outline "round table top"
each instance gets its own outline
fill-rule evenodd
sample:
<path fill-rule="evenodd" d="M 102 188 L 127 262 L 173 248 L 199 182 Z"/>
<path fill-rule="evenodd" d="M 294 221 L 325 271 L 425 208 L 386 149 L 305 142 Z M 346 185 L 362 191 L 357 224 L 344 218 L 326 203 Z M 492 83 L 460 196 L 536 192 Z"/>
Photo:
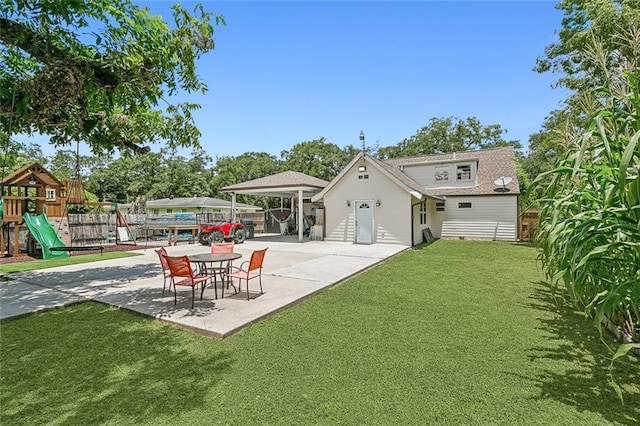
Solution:
<path fill-rule="evenodd" d="M 215 253 L 217 254 L 209 253 L 197 254 L 189 256 L 189 260 L 193 262 L 220 262 L 234 260 L 241 258 L 242 254 L 234 252 L 232 253 Z"/>

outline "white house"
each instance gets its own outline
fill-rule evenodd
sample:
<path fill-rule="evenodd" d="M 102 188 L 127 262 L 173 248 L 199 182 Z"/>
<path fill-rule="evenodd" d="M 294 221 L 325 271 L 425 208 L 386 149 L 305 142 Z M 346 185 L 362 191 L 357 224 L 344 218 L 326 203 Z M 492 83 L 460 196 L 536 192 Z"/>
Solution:
<path fill-rule="evenodd" d="M 326 240 L 362 243 L 391 243 L 414 245 L 423 242 L 423 231 L 429 228 L 435 238 L 465 238 L 516 241 L 517 235 L 519 185 L 516 171 L 515 154 L 512 146 L 473 151 L 380 160 L 361 152 L 321 191 L 312 198 L 312 202 L 322 204 L 325 210 L 324 236 Z"/>

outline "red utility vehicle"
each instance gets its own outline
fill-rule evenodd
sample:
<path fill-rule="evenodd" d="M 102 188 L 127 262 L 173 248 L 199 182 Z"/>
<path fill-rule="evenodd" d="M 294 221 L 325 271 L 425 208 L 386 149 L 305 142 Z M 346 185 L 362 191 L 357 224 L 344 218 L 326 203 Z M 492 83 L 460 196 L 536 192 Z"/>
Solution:
<path fill-rule="evenodd" d="M 243 243 L 246 237 L 243 222 L 234 222 L 228 221 L 226 222 L 222 222 L 210 224 L 200 224 L 198 231 L 197 238 L 200 243 L 204 245 L 209 245 L 213 242 L 221 242 L 225 241 L 228 242 L 232 241 L 237 244 Z"/>

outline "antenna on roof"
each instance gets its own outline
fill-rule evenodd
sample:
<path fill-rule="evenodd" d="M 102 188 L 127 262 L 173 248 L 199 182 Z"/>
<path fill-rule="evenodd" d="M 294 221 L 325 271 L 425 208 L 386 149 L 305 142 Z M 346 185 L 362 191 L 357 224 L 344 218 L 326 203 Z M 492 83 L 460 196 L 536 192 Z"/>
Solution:
<path fill-rule="evenodd" d="M 502 188 L 498 188 L 497 191 L 502 192 L 506 192 L 510 191 L 505 186 L 512 182 L 512 178 L 508 176 L 502 176 L 500 177 L 494 181 L 494 184 L 498 185 L 502 185 Z"/>

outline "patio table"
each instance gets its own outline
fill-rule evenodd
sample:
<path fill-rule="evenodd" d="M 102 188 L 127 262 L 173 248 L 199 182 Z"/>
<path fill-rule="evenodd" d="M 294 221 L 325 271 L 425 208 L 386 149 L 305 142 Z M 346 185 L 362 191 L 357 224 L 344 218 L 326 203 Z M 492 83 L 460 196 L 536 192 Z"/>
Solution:
<path fill-rule="evenodd" d="M 207 264 L 211 265 L 212 270 L 213 268 L 213 264 L 218 263 L 229 262 L 229 263 L 242 257 L 242 254 L 235 252 L 231 253 L 207 253 L 191 255 L 189 256 L 189 260 L 194 263 L 198 263 L 199 265 L 203 265 L 203 274 L 207 274 Z M 224 287 L 226 275 L 223 272 L 222 282 L 223 286 L 222 293 L 222 298 L 224 298 Z M 215 281 L 215 272 L 210 275 L 214 276 L 214 283 L 215 295 L 217 299 L 217 289 Z M 226 280 L 230 284 L 236 289 L 232 282 Z"/>

